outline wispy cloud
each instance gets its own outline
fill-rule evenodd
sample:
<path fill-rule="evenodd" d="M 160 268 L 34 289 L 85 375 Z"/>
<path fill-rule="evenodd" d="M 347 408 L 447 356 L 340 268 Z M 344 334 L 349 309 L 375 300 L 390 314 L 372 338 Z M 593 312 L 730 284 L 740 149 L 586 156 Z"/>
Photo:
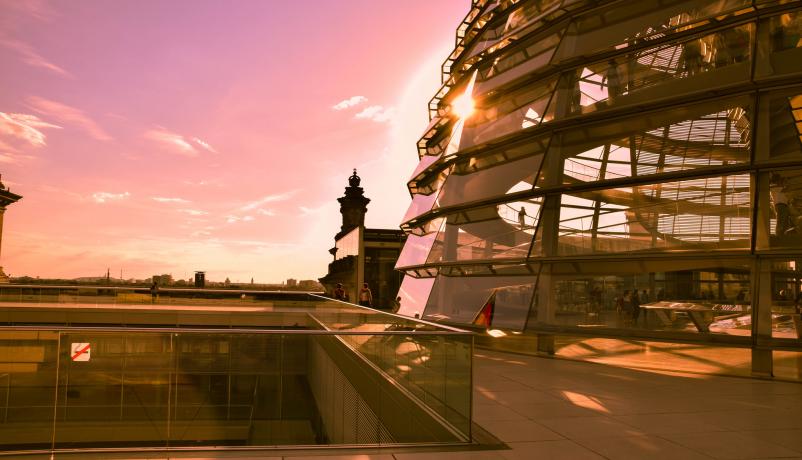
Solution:
<path fill-rule="evenodd" d="M 97 123 L 86 115 L 82 110 L 54 101 L 36 96 L 28 97 L 28 102 L 34 111 L 47 115 L 65 124 L 70 124 L 78 127 L 86 132 L 91 136 L 96 139 L 105 141 L 112 140 L 112 137 L 105 132 Z"/>
<path fill-rule="evenodd" d="M 196 137 L 193 137 L 192 140 L 203 148 L 213 153 L 217 153 L 217 151 L 204 141 Z"/>
<path fill-rule="evenodd" d="M 21 155 L 4 153 L 0 152 L 0 163 L 11 164 L 20 164 L 22 160 L 31 160 L 36 157 L 25 155 Z"/>
<path fill-rule="evenodd" d="M 279 194 L 268 195 L 258 200 L 250 202 L 240 208 L 241 211 L 250 211 L 259 208 L 263 205 L 267 203 L 281 201 L 285 201 L 289 199 L 298 192 L 296 190 L 291 191 Z"/>
<path fill-rule="evenodd" d="M 32 17 L 43 22 L 50 22 L 56 17 L 56 13 L 48 4 L 45 0 L 27 0 L 25 1 L 20 1 L 8 2 L 3 5 L 4 8 L 10 9 Z"/>
<path fill-rule="evenodd" d="M 369 99 L 363 96 L 357 95 L 341 101 L 331 107 L 333 109 L 338 111 L 347 109 L 355 106 L 365 102 Z"/>
<path fill-rule="evenodd" d="M 380 105 L 374 105 L 365 108 L 360 112 L 355 115 L 355 118 L 360 119 L 368 119 L 380 123 L 386 122 L 392 120 L 395 115 L 395 109 L 392 107 L 386 108 Z"/>
<path fill-rule="evenodd" d="M 0 153 L 18 153 L 19 151 L 18 149 L 8 144 L 1 140 L 0 141 Z"/>
<path fill-rule="evenodd" d="M 17 54 L 23 62 L 34 67 L 43 68 L 59 75 L 67 77 L 72 75 L 61 67 L 51 62 L 42 56 L 29 44 L 15 39 L 0 37 L 0 46 L 11 50 Z"/>
<path fill-rule="evenodd" d="M 179 209 L 178 211 L 189 215 L 197 217 L 200 216 L 208 215 L 209 213 L 205 211 L 193 209 Z"/>
<path fill-rule="evenodd" d="M 184 204 L 192 202 L 191 201 L 184 199 L 180 198 L 162 197 L 152 197 L 152 200 L 163 203 L 180 203 Z"/>
<path fill-rule="evenodd" d="M 211 181 L 204 180 L 196 181 L 184 180 L 183 183 L 187 185 L 194 186 L 203 186 L 210 185 Z"/>
<path fill-rule="evenodd" d="M 230 215 L 226 217 L 226 222 L 230 224 L 230 223 L 243 222 L 249 222 L 255 220 L 253 216 L 249 215 L 241 216 Z"/>
<path fill-rule="evenodd" d="M 259 208 L 261 209 L 257 209 L 257 213 L 261 215 L 270 217 L 275 216 L 276 216 L 276 212 L 272 210 L 268 209 L 263 209 Z"/>
<path fill-rule="evenodd" d="M 317 214 L 322 212 L 331 205 L 329 204 L 325 204 L 323 205 L 315 208 L 311 208 L 304 206 L 300 206 L 299 208 L 301 211 L 302 215 L 306 215 Z"/>
<path fill-rule="evenodd" d="M 0 112 L 0 134 L 10 136 L 27 142 L 36 147 L 40 147 L 46 145 L 46 135 L 40 130 L 47 128 L 54 128 L 58 129 L 62 127 L 44 121 L 34 115 Z"/>
<path fill-rule="evenodd" d="M 126 199 L 130 197 L 130 193 L 128 192 L 119 193 L 101 192 L 96 192 L 92 195 L 92 199 L 97 203 L 105 203 L 113 201 L 118 201 Z"/>
<path fill-rule="evenodd" d="M 174 152 L 183 155 L 193 157 L 199 155 L 201 150 L 205 150 L 214 153 L 218 153 L 209 144 L 196 137 L 186 137 L 180 134 L 173 132 L 161 127 L 146 131 L 143 135 L 147 138 L 161 143 L 169 148 Z"/>

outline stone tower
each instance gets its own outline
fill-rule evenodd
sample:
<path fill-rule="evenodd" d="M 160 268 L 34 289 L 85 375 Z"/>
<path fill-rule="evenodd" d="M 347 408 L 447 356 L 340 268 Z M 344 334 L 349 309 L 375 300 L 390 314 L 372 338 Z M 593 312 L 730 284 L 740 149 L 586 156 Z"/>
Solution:
<path fill-rule="evenodd" d="M 338 239 L 353 229 L 364 225 L 364 220 L 367 209 L 367 205 L 371 200 L 364 196 L 364 190 L 360 186 L 361 179 L 357 174 L 356 169 L 353 169 L 353 175 L 349 177 L 349 186 L 345 188 L 345 195 L 338 199 L 342 216 L 342 223 L 340 232 L 334 238 Z"/>

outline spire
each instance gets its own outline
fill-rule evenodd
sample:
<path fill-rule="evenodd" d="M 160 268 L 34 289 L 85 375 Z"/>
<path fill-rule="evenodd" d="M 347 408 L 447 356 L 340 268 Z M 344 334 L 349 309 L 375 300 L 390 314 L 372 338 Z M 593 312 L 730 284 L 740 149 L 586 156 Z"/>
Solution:
<path fill-rule="evenodd" d="M 357 171 L 355 167 L 353 170 L 353 174 L 349 179 L 349 183 L 350 187 L 359 187 L 361 180 L 361 178 L 357 175 Z"/>

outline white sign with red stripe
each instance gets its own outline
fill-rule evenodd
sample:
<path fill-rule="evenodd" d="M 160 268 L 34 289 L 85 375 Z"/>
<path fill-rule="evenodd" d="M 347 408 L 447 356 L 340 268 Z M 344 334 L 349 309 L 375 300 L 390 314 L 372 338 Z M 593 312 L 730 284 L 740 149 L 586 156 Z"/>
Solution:
<path fill-rule="evenodd" d="M 90 361 L 90 343 L 71 343 L 71 357 L 72 361 Z"/>

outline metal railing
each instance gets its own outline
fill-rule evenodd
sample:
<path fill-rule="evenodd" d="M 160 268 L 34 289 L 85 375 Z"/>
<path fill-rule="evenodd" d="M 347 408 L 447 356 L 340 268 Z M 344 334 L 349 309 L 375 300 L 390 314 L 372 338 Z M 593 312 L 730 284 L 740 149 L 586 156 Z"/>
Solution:
<path fill-rule="evenodd" d="M 43 292 L 19 294 L 14 302 L 7 302 L 10 289 L 32 289 L 31 285 L 0 287 L 0 347 L 12 352 L 0 355 L 0 374 L 6 394 L 1 399 L 0 452 L 82 449 L 166 449 L 227 448 L 236 449 L 307 446 L 374 446 L 392 444 L 445 444 L 470 442 L 472 353 L 473 337 L 470 333 L 307 294 L 304 300 L 266 300 L 255 301 L 254 308 L 241 310 L 242 303 L 226 304 L 226 299 L 212 299 L 209 305 L 180 305 L 175 295 L 168 304 L 125 304 L 118 297 L 127 290 L 92 287 L 99 295 L 93 297 L 83 290 L 75 301 L 58 303 L 46 300 L 72 287 L 43 286 Z"/>

